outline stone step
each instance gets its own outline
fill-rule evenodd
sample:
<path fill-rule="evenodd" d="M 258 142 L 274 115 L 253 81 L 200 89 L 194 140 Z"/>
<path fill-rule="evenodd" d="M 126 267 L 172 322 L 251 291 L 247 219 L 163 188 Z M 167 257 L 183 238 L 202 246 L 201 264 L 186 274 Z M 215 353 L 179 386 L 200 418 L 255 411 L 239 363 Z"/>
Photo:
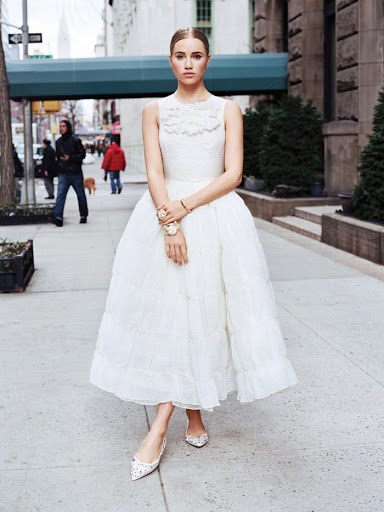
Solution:
<path fill-rule="evenodd" d="M 313 222 L 300 218 L 296 216 L 287 216 L 283 217 L 273 217 L 272 222 L 280 226 L 308 237 L 320 241 L 321 239 L 321 226 L 317 223 Z"/>
<path fill-rule="evenodd" d="M 294 216 L 319 224 L 321 224 L 321 218 L 322 214 L 328 214 L 335 213 L 335 211 L 342 208 L 340 205 L 333 205 L 331 206 L 327 205 L 322 206 L 316 206 L 294 207 Z"/>

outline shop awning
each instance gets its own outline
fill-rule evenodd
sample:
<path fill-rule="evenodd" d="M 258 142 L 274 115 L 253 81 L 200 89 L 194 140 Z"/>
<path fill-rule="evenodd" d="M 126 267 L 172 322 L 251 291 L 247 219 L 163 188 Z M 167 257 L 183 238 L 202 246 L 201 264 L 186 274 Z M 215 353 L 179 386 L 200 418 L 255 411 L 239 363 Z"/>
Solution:
<path fill-rule="evenodd" d="M 17 100 L 24 97 L 35 100 L 50 99 L 123 98 L 166 96 L 176 89 L 176 80 L 170 68 L 168 60 L 165 56 L 135 57 L 118 57 L 79 59 L 33 59 L 22 61 L 7 61 L 7 68 L 11 98 Z M 229 55 L 213 55 L 206 74 L 206 86 L 212 93 L 225 95 L 265 93 L 273 91 L 285 91 L 287 87 L 287 53 L 272 54 L 261 54 Z"/>

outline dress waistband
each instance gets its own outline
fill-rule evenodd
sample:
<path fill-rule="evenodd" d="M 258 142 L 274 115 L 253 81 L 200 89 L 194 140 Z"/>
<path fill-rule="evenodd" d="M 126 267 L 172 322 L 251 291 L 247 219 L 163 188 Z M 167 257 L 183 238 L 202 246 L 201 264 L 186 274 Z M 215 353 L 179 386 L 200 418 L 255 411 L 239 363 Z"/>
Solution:
<path fill-rule="evenodd" d="M 192 179 L 179 179 L 167 177 L 165 177 L 165 181 L 168 182 L 188 183 L 204 183 L 208 182 L 208 183 L 213 181 L 220 176 L 212 176 L 210 177 L 209 177 L 191 180 Z"/>

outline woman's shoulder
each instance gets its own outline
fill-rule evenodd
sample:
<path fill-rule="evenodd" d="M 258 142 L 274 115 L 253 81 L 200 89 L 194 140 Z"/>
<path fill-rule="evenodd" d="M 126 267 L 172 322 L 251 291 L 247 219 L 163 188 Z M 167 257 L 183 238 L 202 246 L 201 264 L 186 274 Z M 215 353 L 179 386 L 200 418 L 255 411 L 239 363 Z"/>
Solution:
<path fill-rule="evenodd" d="M 242 112 L 240 106 L 235 101 L 227 99 L 225 104 L 224 107 L 224 118 L 225 122 L 226 122 L 242 118 Z"/>
<path fill-rule="evenodd" d="M 229 99 L 225 99 L 225 107 L 226 111 L 231 112 L 241 112 L 241 109 L 239 105 L 233 100 Z"/>
<path fill-rule="evenodd" d="M 158 104 L 158 100 L 153 100 L 143 106 L 142 112 L 143 118 L 155 118 L 158 116 L 159 108 Z"/>

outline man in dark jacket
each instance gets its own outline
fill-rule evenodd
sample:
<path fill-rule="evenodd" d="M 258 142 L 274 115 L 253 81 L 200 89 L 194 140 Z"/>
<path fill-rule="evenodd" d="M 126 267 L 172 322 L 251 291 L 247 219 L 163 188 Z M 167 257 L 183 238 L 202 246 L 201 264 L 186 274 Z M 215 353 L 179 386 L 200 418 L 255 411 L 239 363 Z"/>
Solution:
<path fill-rule="evenodd" d="M 43 145 L 44 149 L 42 163 L 42 175 L 47 192 L 48 196 L 44 199 L 54 199 L 54 178 L 56 175 L 56 155 L 55 151 L 51 146 L 51 141 L 47 139 L 43 139 Z"/>
<path fill-rule="evenodd" d="M 63 225 L 63 215 L 65 203 L 68 191 L 71 185 L 77 194 L 80 214 L 80 223 L 86 223 L 88 214 L 87 200 L 84 189 L 82 167 L 82 161 L 85 157 L 85 150 L 79 138 L 73 135 L 70 121 L 64 120 L 60 122 L 60 130 L 61 136 L 56 143 L 56 150 L 58 165 L 58 171 L 59 179 L 56 204 L 55 207 L 55 224 L 59 227 Z"/>
<path fill-rule="evenodd" d="M 18 156 L 18 154 L 15 147 L 13 143 L 12 144 L 13 151 L 14 165 L 14 172 L 15 194 L 15 201 L 16 203 L 20 203 L 21 199 L 21 192 L 20 179 L 24 177 L 24 168 Z"/>

